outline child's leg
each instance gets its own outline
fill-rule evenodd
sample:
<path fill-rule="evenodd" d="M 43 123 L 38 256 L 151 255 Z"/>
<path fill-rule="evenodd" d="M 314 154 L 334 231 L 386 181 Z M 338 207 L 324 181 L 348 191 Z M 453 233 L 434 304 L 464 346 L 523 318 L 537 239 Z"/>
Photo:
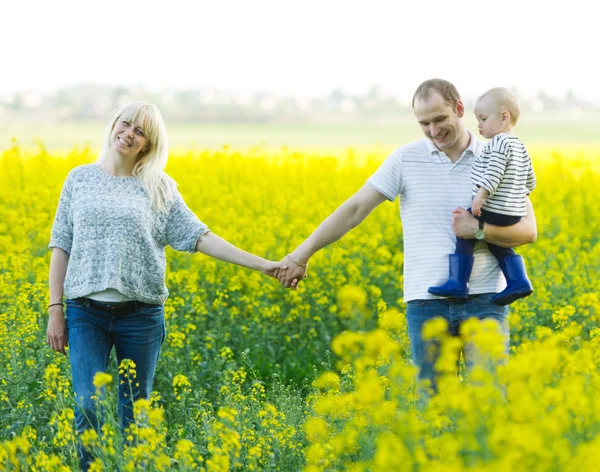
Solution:
<path fill-rule="evenodd" d="M 520 221 L 521 217 L 510 216 L 491 212 L 483 209 L 480 219 L 487 223 L 498 226 L 512 226 Z M 488 243 L 489 251 L 499 260 L 505 257 L 516 255 L 516 252 L 511 248 L 505 248 L 493 245 Z"/>
<path fill-rule="evenodd" d="M 449 276 L 446 282 L 438 286 L 432 286 L 428 288 L 428 292 L 434 295 L 442 297 L 461 298 L 468 298 L 469 294 L 468 282 L 469 282 L 474 260 L 473 256 L 475 241 L 474 239 L 465 239 L 457 238 L 455 249 L 455 253 L 449 255 Z"/>
<path fill-rule="evenodd" d="M 492 297 L 492 301 L 496 304 L 502 306 L 510 304 L 518 299 L 526 297 L 533 293 L 533 288 L 531 283 L 528 278 L 523 258 L 519 255 L 513 255 L 499 259 L 499 265 L 506 279 L 507 285 L 505 289 Z"/>
<path fill-rule="evenodd" d="M 469 256 L 473 256 L 475 241 L 477 240 L 473 239 L 467 239 L 457 238 L 455 250 L 455 254 L 458 255 Z"/>
<path fill-rule="evenodd" d="M 503 248 L 488 243 L 488 246 L 493 255 L 498 259 L 500 267 L 506 279 L 507 283 L 506 289 L 492 297 L 492 300 L 495 304 L 503 306 L 511 303 L 518 299 L 526 297 L 532 293 L 533 289 L 527 275 L 523 258 L 510 248 Z M 482 211 L 482 219 L 488 223 L 500 226 L 510 226 L 517 223 L 521 217 L 503 215 Z"/>
<path fill-rule="evenodd" d="M 511 248 L 505 248 L 491 244 L 488 243 L 488 247 L 491 253 L 499 260 L 506 257 L 516 255 L 516 252 Z"/>

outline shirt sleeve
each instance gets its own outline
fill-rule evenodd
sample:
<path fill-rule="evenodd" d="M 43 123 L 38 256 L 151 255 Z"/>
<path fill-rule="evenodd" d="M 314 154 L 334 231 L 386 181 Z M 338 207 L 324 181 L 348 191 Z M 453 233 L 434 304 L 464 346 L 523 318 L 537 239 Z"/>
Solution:
<path fill-rule="evenodd" d="M 51 232 L 51 239 L 48 247 L 53 248 L 57 247 L 65 251 L 70 254 L 73 241 L 73 222 L 71 216 L 71 208 L 73 181 L 70 173 L 66 179 L 63 185 L 54 221 Z"/>
<path fill-rule="evenodd" d="M 510 148 L 506 140 L 497 139 L 490 143 L 489 156 L 489 160 L 484 175 L 480 177 L 477 183 L 488 191 L 490 196 L 494 194 L 505 173 L 508 160 L 510 156 Z"/>
<path fill-rule="evenodd" d="M 397 196 L 402 192 L 402 153 L 399 148 L 391 154 L 390 154 L 375 172 L 367 181 L 373 188 L 385 196 L 389 200 L 393 202 Z"/>
<path fill-rule="evenodd" d="M 529 166 L 526 183 L 526 187 L 530 193 L 531 192 L 536 188 L 536 179 L 532 164 L 530 159 L 530 161 Z"/>
<path fill-rule="evenodd" d="M 174 199 L 170 208 L 166 228 L 167 244 L 177 251 L 196 253 L 196 245 L 198 240 L 209 231 L 208 226 L 201 222 L 198 218 L 188 207 L 184 201 L 179 191 L 174 190 Z"/>

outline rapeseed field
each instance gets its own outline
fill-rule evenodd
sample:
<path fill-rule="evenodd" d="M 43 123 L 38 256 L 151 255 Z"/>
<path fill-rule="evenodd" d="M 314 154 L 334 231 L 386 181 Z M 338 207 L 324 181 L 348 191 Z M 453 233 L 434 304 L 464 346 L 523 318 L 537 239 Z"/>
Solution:
<path fill-rule="evenodd" d="M 424 403 L 411 363 L 402 296 L 402 232 L 397 203 L 381 205 L 358 229 L 312 258 L 309 275 L 297 291 L 283 289 L 276 280 L 202 256 L 168 252 L 167 286 L 171 292 L 165 306 L 167 337 L 161 352 L 151 400 L 136 403 L 136 423 L 123 437 L 116 422 L 115 404 L 118 376 L 135 383 L 135 365 L 124 363 L 96 376 L 95 384 L 105 424 L 100 433 L 86 432 L 82 441 L 97 453 L 93 470 L 317 471 L 600 470 L 600 247 L 600 148 L 573 149 L 531 149 L 539 185 L 532 196 L 538 224 L 538 242 L 518 249 L 525 259 L 536 293 L 510 306 L 511 356 L 501 361 L 493 348 L 496 328 L 485 322 L 464 323 L 461 338 L 447 338 L 443 321 L 431 321 L 424 334 L 442 345 L 440 392 Z M 45 343 L 48 297 L 49 234 L 62 184 L 72 167 L 96 160 L 96 154 L 84 148 L 68 152 L 24 151 L 15 145 L 0 156 L 0 470 L 63 471 L 78 469 L 68 358 L 51 350 Z M 241 153 L 225 148 L 220 151 L 179 151 L 171 156 L 166 170 L 176 181 L 189 207 L 216 233 L 244 249 L 278 261 L 311 233 L 318 223 L 361 186 L 386 155 L 346 150 L 335 155 L 301 152 Z M 478 349 L 481 360 L 467 379 L 462 366 L 457 377 L 455 357 L 466 342 Z"/>

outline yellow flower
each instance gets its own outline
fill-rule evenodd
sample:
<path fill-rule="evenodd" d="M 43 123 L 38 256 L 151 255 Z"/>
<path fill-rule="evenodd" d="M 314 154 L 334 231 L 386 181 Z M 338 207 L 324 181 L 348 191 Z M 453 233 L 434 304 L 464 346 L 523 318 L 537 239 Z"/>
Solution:
<path fill-rule="evenodd" d="M 136 366 L 134 361 L 130 359 L 123 359 L 119 366 L 119 373 L 123 378 L 125 380 L 131 381 L 136 378 L 137 373 L 136 372 Z"/>
<path fill-rule="evenodd" d="M 422 340 L 429 340 L 438 339 L 444 337 L 448 334 L 448 323 L 446 319 L 442 317 L 436 317 L 429 320 L 423 324 L 422 333 Z"/>
<path fill-rule="evenodd" d="M 393 331 L 391 332 L 400 331 L 406 329 L 406 319 L 404 315 L 400 313 L 397 309 L 393 308 L 392 309 L 388 309 L 383 312 L 379 314 L 379 326 L 383 329 L 387 331 Z"/>
<path fill-rule="evenodd" d="M 106 386 L 112 382 L 112 375 L 111 375 L 107 373 L 98 372 L 94 377 L 93 384 L 98 390 Z"/>
<path fill-rule="evenodd" d="M 174 377 L 173 380 L 172 384 L 175 389 L 183 387 L 191 387 L 191 385 L 189 381 L 185 375 L 179 374 Z"/>
<path fill-rule="evenodd" d="M 317 417 L 312 417 L 307 420 L 304 426 L 308 442 L 313 442 L 324 441 L 327 437 L 329 433 L 329 428 L 326 421 L 324 419 Z"/>
<path fill-rule="evenodd" d="M 327 390 L 340 391 L 340 380 L 338 375 L 332 372 L 325 372 L 318 377 L 313 383 L 315 387 L 320 389 Z"/>
<path fill-rule="evenodd" d="M 367 296 L 365 291 L 361 287 L 346 285 L 339 289 L 337 297 L 337 301 L 340 308 L 340 314 L 345 317 L 348 317 L 355 313 L 360 313 L 365 306 L 367 301 Z"/>

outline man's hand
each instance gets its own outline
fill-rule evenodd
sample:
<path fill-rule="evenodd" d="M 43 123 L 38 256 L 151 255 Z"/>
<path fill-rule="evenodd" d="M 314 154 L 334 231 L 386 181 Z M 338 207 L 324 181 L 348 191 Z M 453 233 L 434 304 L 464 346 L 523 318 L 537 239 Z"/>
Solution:
<path fill-rule="evenodd" d="M 358 225 L 380 204 L 387 199 L 385 195 L 376 190 L 366 182 L 357 192 L 348 199 L 321 223 L 313 233 L 285 259 L 289 268 L 278 272 L 277 279 L 286 287 L 297 288 L 297 284 L 306 276 L 306 266 L 310 258 L 318 251 L 324 247 L 340 239 L 349 231 Z"/>
<path fill-rule="evenodd" d="M 464 208 L 458 207 L 453 212 L 453 231 L 458 238 L 465 239 L 475 239 L 475 233 L 479 226 L 478 220 Z"/>
<path fill-rule="evenodd" d="M 287 288 L 292 288 L 295 290 L 297 290 L 298 283 L 306 277 L 307 267 L 308 266 L 304 267 L 291 260 L 287 255 L 281 262 L 282 266 L 285 263 L 288 267 L 284 269 L 280 269 L 277 277 L 280 283 Z"/>
<path fill-rule="evenodd" d="M 57 305 L 50 308 L 48 325 L 47 328 L 47 343 L 52 349 L 66 355 L 65 347 L 68 347 L 68 334 L 66 322 L 62 305 Z"/>
<path fill-rule="evenodd" d="M 517 224 L 502 227 L 485 223 L 485 241 L 494 245 L 506 248 L 514 247 L 535 242 L 537 235 L 537 230 L 535 214 L 530 199 L 526 199 L 527 214 Z M 473 239 L 476 231 L 479 226 L 478 221 L 466 210 L 460 207 L 453 210 L 453 229 L 456 236 L 465 239 Z"/>

